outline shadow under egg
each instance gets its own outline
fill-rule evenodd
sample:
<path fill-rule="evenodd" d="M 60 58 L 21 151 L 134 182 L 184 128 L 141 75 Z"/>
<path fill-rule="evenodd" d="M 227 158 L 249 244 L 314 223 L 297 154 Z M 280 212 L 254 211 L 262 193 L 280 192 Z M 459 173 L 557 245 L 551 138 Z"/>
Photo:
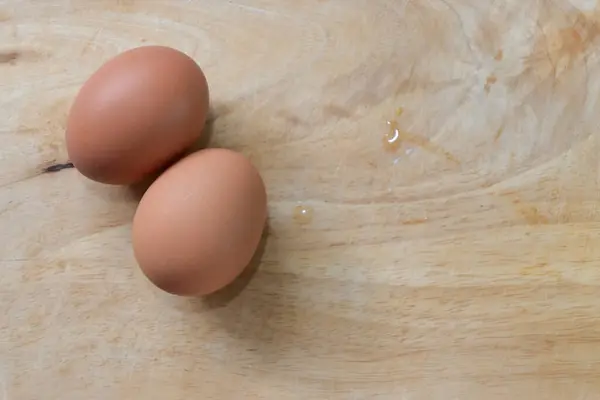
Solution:
<path fill-rule="evenodd" d="M 204 305 L 211 309 L 225 307 L 233 300 L 240 295 L 253 279 L 261 264 L 267 244 L 269 235 L 269 226 L 265 225 L 260 241 L 254 254 L 249 264 L 237 278 L 228 285 L 218 291 L 201 298 Z"/>

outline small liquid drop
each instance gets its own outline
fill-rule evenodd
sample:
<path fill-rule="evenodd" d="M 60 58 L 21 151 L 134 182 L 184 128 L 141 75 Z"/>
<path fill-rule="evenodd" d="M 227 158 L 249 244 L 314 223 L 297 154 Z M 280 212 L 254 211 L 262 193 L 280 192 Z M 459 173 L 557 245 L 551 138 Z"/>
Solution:
<path fill-rule="evenodd" d="M 401 132 L 396 121 L 389 121 L 387 122 L 389 129 L 384 136 L 383 141 L 384 149 L 390 152 L 395 152 L 399 149 L 402 144 L 401 136 Z"/>
<path fill-rule="evenodd" d="M 403 107 L 399 107 L 396 111 L 396 116 L 399 117 L 404 113 L 404 109 Z"/>
<path fill-rule="evenodd" d="M 459 166 L 460 162 L 453 154 L 446 150 L 441 146 L 429 140 L 428 138 L 421 136 L 402 130 L 396 120 L 391 120 L 387 122 L 388 130 L 383 137 L 383 148 L 387 151 L 393 153 L 397 152 L 402 146 L 409 144 L 427 151 L 433 154 L 444 156 L 449 161 Z"/>
<path fill-rule="evenodd" d="M 308 206 L 300 204 L 295 207 L 293 214 L 293 219 L 298 223 L 302 225 L 308 224 L 312 221 L 314 212 L 312 208 Z"/>

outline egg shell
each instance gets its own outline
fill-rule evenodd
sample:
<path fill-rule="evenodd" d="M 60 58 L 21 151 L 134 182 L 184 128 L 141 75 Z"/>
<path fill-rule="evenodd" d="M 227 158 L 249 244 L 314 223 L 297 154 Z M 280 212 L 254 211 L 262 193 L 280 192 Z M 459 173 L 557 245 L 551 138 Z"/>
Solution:
<path fill-rule="evenodd" d="M 127 51 L 108 61 L 87 80 L 80 90 L 70 110 L 66 131 L 67 150 L 71 161 L 82 174 L 95 181 L 112 184 L 131 184 L 158 170 L 175 157 L 182 153 L 200 137 L 208 114 L 209 90 L 205 75 L 193 59 L 178 50 L 161 46 L 144 46 Z"/>
<path fill-rule="evenodd" d="M 240 153 L 223 149 L 207 149 L 192 154 L 173 165 L 152 184 L 142 198 L 133 220 L 132 237 L 134 254 L 144 274 L 158 287 L 169 293 L 189 296 L 209 294 L 222 288 L 234 280 L 250 262 L 258 246 L 265 225 L 267 214 L 267 197 L 263 181 L 259 173 L 249 160 Z"/>

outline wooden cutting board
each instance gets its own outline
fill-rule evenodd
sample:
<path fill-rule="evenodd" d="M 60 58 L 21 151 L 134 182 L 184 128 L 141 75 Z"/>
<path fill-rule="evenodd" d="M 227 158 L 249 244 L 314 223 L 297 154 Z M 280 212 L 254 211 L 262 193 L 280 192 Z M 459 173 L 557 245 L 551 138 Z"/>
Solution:
<path fill-rule="evenodd" d="M 600 395 L 600 175 L 599 171 L 600 13 L 596 0 L 340 0 L 68 1 L 0 0 L 0 399 L 391 399 L 396 400 L 597 399 Z M 205 70 L 212 90 L 210 145 L 236 149 L 250 156 L 264 175 L 270 199 L 270 227 L 256 263 L 230 289 L 206 299 L 176 299 L 153 288 L 138 271 L 131 249 L 130 224 L 139 196 L 135 190 L 91 183 L 72 169 L 46 173 L 48 168 L 68 161 L 63 141 L 66 114 L 78 88 L 104 61 L 123 50 L 145 44 L 171 45 L 189 53 Z"/>

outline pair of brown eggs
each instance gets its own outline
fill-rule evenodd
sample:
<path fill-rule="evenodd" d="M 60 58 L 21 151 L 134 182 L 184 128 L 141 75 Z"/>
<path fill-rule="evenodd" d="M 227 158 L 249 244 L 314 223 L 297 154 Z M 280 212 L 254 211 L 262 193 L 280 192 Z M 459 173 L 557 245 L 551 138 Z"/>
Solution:
<path fill-rule="evenodd" d="M 234 280 L 249 263 L 259 243 L 267 215 L 267 200 L 264 182 L 256 169 L 244 155 L 228 150 L 214 148 L 202 150 L 183 157 L 170 166 L 150 186 L 143 196 L 134 216 L 132 231 L 133 251 L 142 271 L 158 287 L 174 295 L 204 295 L 219 290 Z M 204 73 L 192 58 L 172 48 L 157 46 L 146 46 L 127 51 L 110 60 L 91 76 L 78 93 L 70 111 L 66 131 L 67 150 L 72 163 L 86 177 L 102 183 L 127 185 L 139 182 L 162 169 L 186 152 L 200 137 L 207 118 L 209 102 L 209 89 Z"/>

